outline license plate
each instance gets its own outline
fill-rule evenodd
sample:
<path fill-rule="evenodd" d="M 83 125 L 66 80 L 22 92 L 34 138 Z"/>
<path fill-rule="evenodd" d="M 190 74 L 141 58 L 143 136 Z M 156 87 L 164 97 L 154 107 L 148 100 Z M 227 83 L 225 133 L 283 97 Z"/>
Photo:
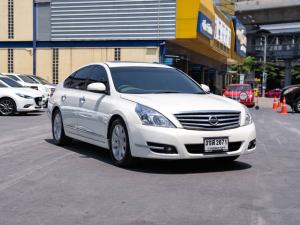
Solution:
<path fill-rule="evenodd" d="M 204 141 L 204 149 L 206 153 L 219 152 L 227 152 L 228 150 L 228 145 L 229 141 L 227 137 L 225 138 L 205 138 Z"/>

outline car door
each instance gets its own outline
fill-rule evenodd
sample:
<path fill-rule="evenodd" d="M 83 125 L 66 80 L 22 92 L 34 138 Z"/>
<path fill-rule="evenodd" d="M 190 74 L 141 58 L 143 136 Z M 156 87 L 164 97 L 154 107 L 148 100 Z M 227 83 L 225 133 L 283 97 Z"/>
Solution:
<path fill-rule="evenodd" d="M 78 116 L 78 126 L 82 136 L 92 139 L 93 141 L 104 142 L 106 141 L 106 130 L 105 128 L 109 118 L 108 114 L 108 110 L 109 104 L 108 106 L 109 93 L 95 93 L 87 91 L 83 91 L 82 94 L 80 104 L 80 112 Z M 92 83 L 100 82 L 106 85 L 107 90 L 109 90 L 109 85 L 106 71 L 104 67 L 99 65 L 95 65 L 90 73 L 89 77 L 87 81 L 87 86 Z"/>
<path fill-rule="evenodd" d="M 66 131 L 74 134 L 78 134 L 78 113 L 79 105 L 81 94 L 82 91 L 85 90 L 88 72 L 86 68 L 83 68 L 75 72 L 69 77 L 65 80 L 64 87 L 64 89 L 61 95 L 61 109 L 64 125 Z"/>

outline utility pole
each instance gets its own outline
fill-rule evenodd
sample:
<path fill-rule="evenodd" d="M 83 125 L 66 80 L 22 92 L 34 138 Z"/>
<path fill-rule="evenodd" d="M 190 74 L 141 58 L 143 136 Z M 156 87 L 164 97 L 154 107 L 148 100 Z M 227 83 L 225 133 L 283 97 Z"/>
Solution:
<path fill-rule="evenodd" d="M 262 97 L 265 97 L 265 94 L 267 82 L 267 75 L 266 71 L 267 55 L 267 35 L 262 35 L 262 36 L 264 39 L 264 53 L 263 64 L 263 68 L 262 85 Z"/>
<path fill-rule="evenodd" d="M 33 76 L 36 76 L 36 59 L 37 59 L 36 55 L 37 39 L 37 4 L 35 0 L 33 0 Z"/>

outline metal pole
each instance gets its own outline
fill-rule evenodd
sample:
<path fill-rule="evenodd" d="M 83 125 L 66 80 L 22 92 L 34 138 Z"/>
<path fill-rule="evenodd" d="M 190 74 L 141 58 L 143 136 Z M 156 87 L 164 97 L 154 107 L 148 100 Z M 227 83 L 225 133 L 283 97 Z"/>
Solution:
<path fill-rule="evenodd" d="M 263 77 L 262 81 L 263 79 L 262 97 L 265 97 L 266 86 L 267 80 L 266 70 L 267 54 L 267 36 L 265 35 L 263 35 L 264 39 L 264 60 L 263 64 L 264 62 L 263 69 Z"/>
<path fill-rule="evenodd" d="M 33 75 L 36 76 L 36 55 L 37 39 L 37 17 L 36 19 L 37 13 L 37 9 L 35 0 L 33 0 Z"/>

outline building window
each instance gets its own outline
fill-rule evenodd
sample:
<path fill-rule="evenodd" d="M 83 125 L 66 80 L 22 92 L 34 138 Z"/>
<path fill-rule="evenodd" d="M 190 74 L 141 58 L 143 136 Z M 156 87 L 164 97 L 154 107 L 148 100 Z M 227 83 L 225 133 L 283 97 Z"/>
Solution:
<path fill-rule="evenodd" d="M 14 73 L 14 50 L 12 49 L 8 49 L 8 73 Z"/>
<path fill-rule="evenodd" d="M 121 61 L 121 48 L 115 48 L 114 51 L 114 60 L 117 61 Z"/>
<path fill-rule="evenodd" d="M 14 0 L 8 0 L 8 39 L 14 39 Z"/>
<path fill-rule="evenodd" d="M 59 49 L 55 48 L 54 50 L 53 48 L 53 53 L 52 70 L 52 80 L 53 84 L 58 84 L 59 80 Z"/>

